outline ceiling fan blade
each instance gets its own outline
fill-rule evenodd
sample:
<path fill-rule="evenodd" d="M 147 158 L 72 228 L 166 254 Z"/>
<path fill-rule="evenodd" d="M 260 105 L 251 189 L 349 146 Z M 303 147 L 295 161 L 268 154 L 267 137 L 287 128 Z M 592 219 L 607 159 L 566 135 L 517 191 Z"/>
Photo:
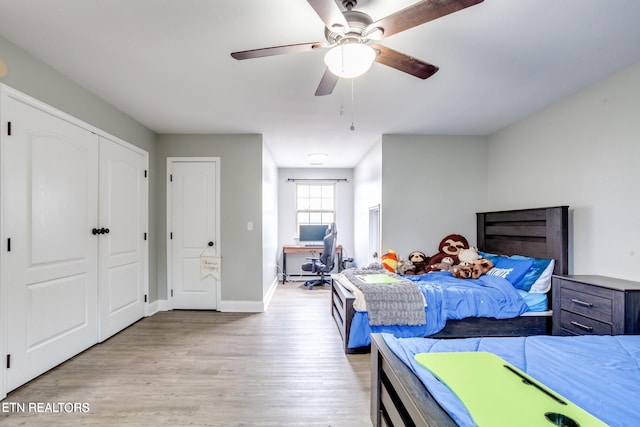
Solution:
<path fill-rule="evenodd" d="M 240 60 L 271 56 L 292 53 L 302 52 L 314 50 L 328 46 L 327 42 L 313 42 L 311 43 L 306 43 L 287 45 L 270 47 L 236 52 L 232 52 L 231 55 L 234 59 Z"/>
<path fill-rule="evenodd" d="M 328 68 L 327 68 L 324 73 L 322 77 L 318 87 L 315 93 L 316 96 L 323 96 L 331 94 L 339 81 L 339 77 L 330 72 Z"/>
<path fill-rule="evenodd" d="M 395 34 L 441 17 L 482 2 L 484 0 L 424 0 L 417 3 L 379 20 L 369 25 L 364 33 L 371 33 L 376 28 L 380 28 L 384 31 L 382 38 Z"/>
<path fill-rule="evenodd" d="M 342 12 L 334 0 L 307 0 L 310 5 L 325 24 L 326 27 L 337 32 L 348 33 L 350 27 Z"/>
<path fill-rule="evenodd" d="M 438 67 L 397 51 L 381 45 L 373 45 L 372 47 L 380 52 L 376 57 L 375 61 L 422 79 L 426 79 L 436 73 L 439 69 Z"/>

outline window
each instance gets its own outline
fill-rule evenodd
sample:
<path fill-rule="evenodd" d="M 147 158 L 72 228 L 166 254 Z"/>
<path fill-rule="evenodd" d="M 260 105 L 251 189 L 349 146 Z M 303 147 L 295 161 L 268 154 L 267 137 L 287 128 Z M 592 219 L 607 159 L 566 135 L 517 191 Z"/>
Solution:
<path fill-rule="evenodd" d="M 335 222 L 335 184 L 296 184 L 296 231 L 301 224 L 330 224 Z"/>

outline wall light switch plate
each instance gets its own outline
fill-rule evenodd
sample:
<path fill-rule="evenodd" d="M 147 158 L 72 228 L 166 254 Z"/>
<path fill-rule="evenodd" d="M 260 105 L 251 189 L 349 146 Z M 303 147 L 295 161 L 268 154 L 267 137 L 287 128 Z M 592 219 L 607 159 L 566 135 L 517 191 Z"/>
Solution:
<path fill-rule="evenodd" d="M 253 229 L 253 223 L 252 221 L 248 221 L 247 224 L 247 229 L 248 231 L 252 231 Z"/>

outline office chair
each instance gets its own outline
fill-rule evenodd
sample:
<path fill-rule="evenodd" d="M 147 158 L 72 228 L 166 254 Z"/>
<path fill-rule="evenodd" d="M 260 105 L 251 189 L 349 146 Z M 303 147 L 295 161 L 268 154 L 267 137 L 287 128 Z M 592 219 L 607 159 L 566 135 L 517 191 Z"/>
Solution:
<path fill-rule="evenodd" d="M 325 236 L 323 240 L 323 251 L 318 258 L 306 258 L 311 261 L 301 265 L 301 270 L 312 272 L 317 274 L 321 277 L 315 280 L 311 280 L 304 283 L 304 286 L 308 286 L 309 290 L 312 290 L 314 285 L 324 285 L 325 283 L 330 284 L 330 282 L 325 278 L 325 274 L 330 272 L 334 268 L 337 236 L 337 230 L 334 222 L 328 228 Z"/>

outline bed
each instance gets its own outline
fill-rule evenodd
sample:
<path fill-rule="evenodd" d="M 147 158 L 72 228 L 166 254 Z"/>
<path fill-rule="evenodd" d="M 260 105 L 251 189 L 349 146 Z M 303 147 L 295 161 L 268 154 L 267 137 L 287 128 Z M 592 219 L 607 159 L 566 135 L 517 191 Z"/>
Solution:
<path fill-rule="evenodd" d="M 508 255 L 516 254 L 536 258 L 546 258 L 555 260 L 553 274 L 568 274 L 568 206 L 563 206 L 477 213 L 477 247 L 481 252 Z M 488 336 L 521 336 L 549 334 L 551 330 L 551 310 L 534 313 L 529 312 L 519 316 L 507 319 L 499 319 L 488 317 L 473 317 L 447 321 L 446 326 L 433 336 L 454 338 Z M 366 353 L 370 351 L 370 344 L 350 343 L 350 337 L 356 335 L 362 322 L 357 319 L 354 325 L 357 310 L 354 306 L 355 297 L 338 276 L 333 276 L 331 296 L 331 312 L 341 334 L 345 353 Z M 549 308 L 551 306 L 551 291 L 546 293 Z"/>
<path fill-rule="evenodd" d="M 413 359 L 414 354 L 433 352 L 485 351 L 496 354 L 562 396 L 611 426 L 640 426 L 640 414 L 637 410 L 637 403 L 640 398 L 640 383 L 636 380 L 640 375 L 640 336 L 625 335 L 613 336 L 570 336 L 492 337 L 459 339 L 397 338 L 387 334 L 373 334 L 372 339 L 371 359 L 372 363 L 371 404 L 371 419 L 374 426 L 466 426 L 474 424 L 464 406 L 450 390 Z"/>

